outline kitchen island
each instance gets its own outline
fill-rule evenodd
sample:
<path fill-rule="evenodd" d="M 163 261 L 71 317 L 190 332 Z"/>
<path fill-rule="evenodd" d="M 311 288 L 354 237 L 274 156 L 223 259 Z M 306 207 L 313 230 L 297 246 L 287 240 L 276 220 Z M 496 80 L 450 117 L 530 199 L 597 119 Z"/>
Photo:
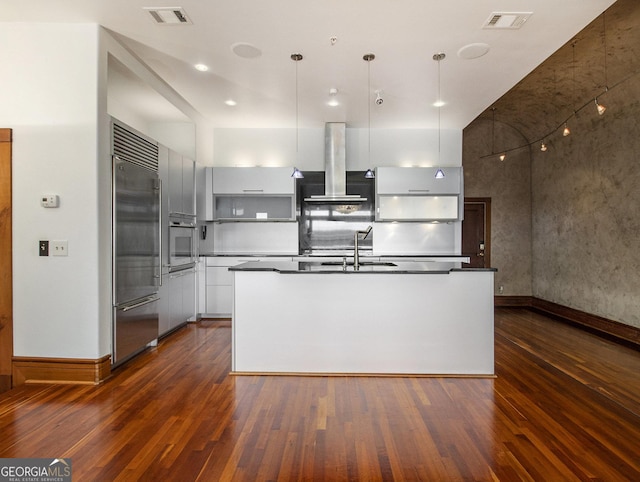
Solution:
<path fill-rule="evenodd" d="M 493 283 L 494 269 L 467 269 L 454 262 L 363 262 L 358 270 L 346 262 L 311 261 L 249 262 L 229 268 L 234 275 L 232 330 L 232 372 L 238 374 L 270 373 L 287 374 L 371 374 L 466 376 L 494 376 Z"/>

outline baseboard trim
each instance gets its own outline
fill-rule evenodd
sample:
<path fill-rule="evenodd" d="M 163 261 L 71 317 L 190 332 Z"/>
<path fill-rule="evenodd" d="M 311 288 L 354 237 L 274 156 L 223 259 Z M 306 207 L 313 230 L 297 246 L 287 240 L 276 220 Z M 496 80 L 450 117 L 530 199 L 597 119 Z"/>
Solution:
<path fill-rule="evenodd" d="M 494 307 L 517 307 L 528 308 L 578 326 L 581 328 L 626 344 L 630 344 L 634 349 L 640 349 L 640 329 L 632 326 L 565 306 L 553 302 L 530 296 L 494 296 Z"/>
<path fill-rule="evenodd" d="M 640 348 L 640 329 L 632 326 L 565 306 L 559 304 L 533 297 L 531 308 L 537 311 L 557 317 L 564 320 L 583 327 L 589 330 L 615 338 L 631 344 L 636 348 Z"/>
<path fill-rule="evenodd" d="M 101 383 L 110 376 L 111 370 L 110 354 L 98 359 L 78 359 L 56 358 L 24 357 L 13 357 L 13 382 L 14 386 L 26 384 L 45 384 L 49 383 L 62 384 L 77 384 L 96 385 Z"/>
<path fill-rule="evenodd" d="M 6 392 L 12 388 L 12 376 L 10 375 L 0 375 L 0 393 Z"/>
<path fill-rule="evenodd" d="M 494 296 L 494 307 L 531 307 L 533 298 L 530 296 Z"/>

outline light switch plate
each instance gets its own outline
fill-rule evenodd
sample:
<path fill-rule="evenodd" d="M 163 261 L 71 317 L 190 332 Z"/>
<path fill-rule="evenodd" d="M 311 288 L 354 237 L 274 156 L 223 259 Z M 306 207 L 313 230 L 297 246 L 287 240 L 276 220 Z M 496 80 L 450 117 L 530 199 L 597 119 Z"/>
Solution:
<path fill-rule="evenodd" d="M 61 241 L 50 241 L 49 250 L 49 254 L 52 256 L 68 256 L 68 241 L 63 240 Z"/>

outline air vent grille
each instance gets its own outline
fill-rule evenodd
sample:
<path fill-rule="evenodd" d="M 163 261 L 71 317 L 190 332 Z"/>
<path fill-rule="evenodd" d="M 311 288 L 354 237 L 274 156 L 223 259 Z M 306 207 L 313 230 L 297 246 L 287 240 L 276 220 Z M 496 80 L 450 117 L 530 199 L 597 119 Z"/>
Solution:
<path fill-rule="evenodd" d="M 144 9 L 150 14 L 155 23 L 159 25 L 189 25 L 193 24 L 182 7 L 145 7 Z"/>
<path fill-rule="evenodd" d="M 113 125 L 113 154 L 121 159 L 126 160 L 140 166 L 158 172 L 158 146 L 115 123 Z"/>
<path fill-rule="evenodd" d="M 532 14 L 532 12 L 493 12 L 486 21 L 483 26 L 484 29 L 520 29 Z"/>

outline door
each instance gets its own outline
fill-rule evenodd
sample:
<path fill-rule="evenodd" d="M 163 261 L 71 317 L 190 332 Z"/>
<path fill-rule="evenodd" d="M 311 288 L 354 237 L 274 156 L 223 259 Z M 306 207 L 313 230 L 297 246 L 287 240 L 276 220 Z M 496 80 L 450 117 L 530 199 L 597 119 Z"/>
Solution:
<path fill-rule="evenodd" d="M 464 219 L 462 225 L 462 256 L 469 256 L 470 260 L 469 267 L 478 268 L 490 268 L 490 198 L 465 198 L 464 207 Z"/>
<path fill-rule="evenodd" d="M 12 189 L 11 161 L 12 129 L 0 128 L 0 135 L 0 393 L 9 390 L 12 386 L 13 325 L 12 308 Z"/>

